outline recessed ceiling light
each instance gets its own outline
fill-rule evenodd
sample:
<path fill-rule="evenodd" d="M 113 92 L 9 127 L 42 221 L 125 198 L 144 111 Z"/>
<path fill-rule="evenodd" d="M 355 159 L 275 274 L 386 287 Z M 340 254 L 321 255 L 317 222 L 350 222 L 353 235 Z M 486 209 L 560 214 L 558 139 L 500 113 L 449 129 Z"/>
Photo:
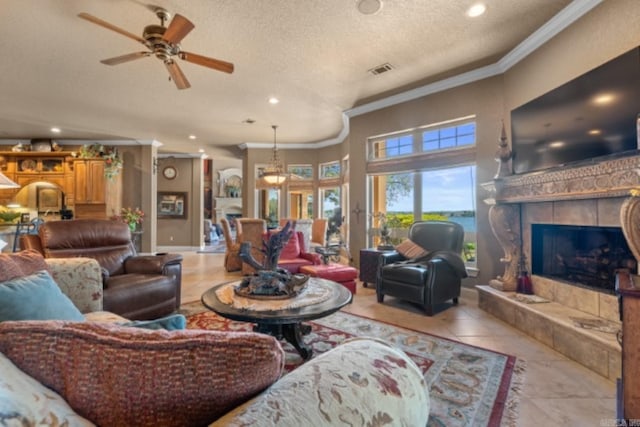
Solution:
<path fill-rule="evenodd" d="M 615 100 L 615 96 L 614 95 L 609 93 L 605 93 L 597 96 L 593 99 L 593 102 L 597 105 L 606 105 L 611 103 Z"/>
<path fill-rule="evenodd" d="M 197 151 L 200 153 L 204 153 L 205 151 L 205 150 L 201 148 Z"/>
<path fill-rule="evenodd" d="M 270 97 L 268 101 L 270 104 L 274 104 L 274 105 L 279 103 L 279 99 L 275 97 Z"/>
<path fill-rule="evenodd" d="M 484 14 L 486 10 L 486 5 L 482 3 L 476 3 L 469 8 L 466 13 L 467 16 L 473 18 L 478 17 Z"/>
<path fill-rule="evenodd" d="M 61 129 L 57 127 L 53 127 L 49 130 L 53 133 L 60 133 L 61 131 Z"/>
<path fill-rule="evenodd" d="M 192 140 L 195 140 L 197 137 L 194 135 L 189 135 L 188 138 Z"/>
<path fill-rule="evenodd" d="M 549 146 L 553 148 L 560 148 L 566 145 L 564 141 L 554 141 L 550 143 Z"/>
<path fill-rule="evenodd" d="M 589 130 L 588 133 L 590 135 L 600 135 L 602 133 L 601 130 L 597 129 L 591 129 L 593 130 Z"/>
<path fill-rule="evenodd" d="M 357 0 L 357 8 L 359 12 L 365 15 L 373 15 L 378 13 L 382 8 L 383 4 L 382 0 Z"/>

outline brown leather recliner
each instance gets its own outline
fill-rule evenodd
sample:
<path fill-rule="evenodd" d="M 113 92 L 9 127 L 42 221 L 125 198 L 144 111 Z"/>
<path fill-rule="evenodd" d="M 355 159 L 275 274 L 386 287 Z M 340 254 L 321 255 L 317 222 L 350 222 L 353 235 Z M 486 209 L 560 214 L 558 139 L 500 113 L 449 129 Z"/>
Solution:
<path fill-rule="evenodd" d="M 180 305 L 182 258 L 181 254 L 165 254 L 138 256 L 132 243 L 128 224 L 110 220 L 79 219 L 46 222 L 41 225 L 37 235 L 23 235 L 20 239 L 21 249 L 33 249 L 39 251 L 46 258 L 88 257 L 96 259 L 102 268 L 104 293 L 103 302 L 103 309 L 133 320 L 144 320 L 158 318 L 174 312 Z"/>

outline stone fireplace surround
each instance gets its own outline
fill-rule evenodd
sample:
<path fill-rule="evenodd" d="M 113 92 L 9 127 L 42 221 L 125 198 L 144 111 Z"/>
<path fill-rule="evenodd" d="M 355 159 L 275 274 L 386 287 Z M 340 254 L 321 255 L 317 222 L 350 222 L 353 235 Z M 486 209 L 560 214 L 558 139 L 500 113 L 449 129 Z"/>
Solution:
<path fill-rule="evenodd" d="M 629 156 L 620 156 L 527 174 L 501 176 L 482 186 L 492 195 L 486 202 L 491 204 L 489 218 L 492 229 L 504 251 L 504 273 L 490 282 L 489 286 L 478 286 L 480 308 L 490 313 L 592 370 L 612 380 L 620 376 L 620 347 L 614 334 L 576 327 L 575 318 L 606 322 L 613 326 L 619 326 L 618 302 L 615 296 L 532 275 L 533 290 L 536 295 L 552 302 L 531 305 L 514 300 L 520 255 L 520 242 L 530 272 L 531 224 L 553 224 L 622 227 L 628 244 L 637 261 L 640 257 L 640 232 L 635 224 L 640 224 L 640 198 L 629 198 L 630 190 L 640 186 L 640 153 Z"/>

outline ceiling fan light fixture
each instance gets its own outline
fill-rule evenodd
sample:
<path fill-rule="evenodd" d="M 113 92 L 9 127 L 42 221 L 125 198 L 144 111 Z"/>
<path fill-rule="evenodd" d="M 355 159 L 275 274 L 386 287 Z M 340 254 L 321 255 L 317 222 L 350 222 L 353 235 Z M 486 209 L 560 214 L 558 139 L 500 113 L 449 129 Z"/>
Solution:
<path fill-rule="evenodd" d="M 145 52 L 137 52 L 99 61 L 106 65 L 116 65 L 153 55 L 162 61 L 168 70 L 170 77 L 178 89 L 189 89 L 190 84 L 173 57 L 202 66 L 227 73 L 233 73 L 234 65 L 228 62 L 188 52 L 182 51 L 180 43 L 196 26 L 181 14 L 170 15 L 168 11 L 160 7 L 151 8 L 161 21 L 159 25 L 154 24 L 145 26 L 141 37 L 87 13 L 79 13 L 79 17 L 102 27 L 120 34 L 143 44 L 149 50 Z M 165 27 L 165 22 L 170 19 L 169 25 Z"/>

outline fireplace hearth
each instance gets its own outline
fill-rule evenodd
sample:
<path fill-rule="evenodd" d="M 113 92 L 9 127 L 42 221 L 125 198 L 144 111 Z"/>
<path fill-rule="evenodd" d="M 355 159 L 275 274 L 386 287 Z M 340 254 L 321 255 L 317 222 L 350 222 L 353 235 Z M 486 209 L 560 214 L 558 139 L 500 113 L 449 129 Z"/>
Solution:
<path fill-rule="evenodd" d="M 615 294 L 615 273 L 622 269 L 635 273 L 637 269 L 636 261 L 628 246 L 620 227 L 581 226 L 546 224 L 532 224 L 531 237 L 531 262 L 533 274 L 601 292 Z"/>
<path fill-rule="evenodd" d="M 574 319 L 587 318 L 591 321 L 620 323 L 619 300 L 608 290 L 616 268 L 635 268 L 640 259 L 640 197 L 630 197 L 631 189 L 640 188 L 640 150 L 633 155 L 601 159 L 554 169 L 519 175 L 510 175 L 511 154 L 504 135 L 498 152 L 499 170 L 493 181 L 481 185 L 488 191 L 489 221 L 493 232 L 504 252 L 500 258 L 505 270 L 487 285 L 479 285 L 479 307 L 588 368 L 612 380 L 620 377 L 621 365 L 620 346 L 614 335 L 582 328 L 576 328 Z M 517 288 L 518 262 L 524 258 L 531 275 L 534 294 L 549 301 L 545 304 L 524 304 L 512 298 Z M 555 241 L 557 229 L 539 230 L 535 224 L 569 227 L 569 236 Z M 541 246 L 555 246 L 558 251 L 553 255 L 531 256 Z M 619 249 L 619 229 L 632 255 Z M 593 276 L 604 283 L 591 288 Z M 563 252 L 567 246 L 572 248 L 571 254 Z M 550 268 L 549 277 L 544 271 L 545 266 Z M 591 230 L 598 230 L 595 235 L 589 236 Z M 615 231 L 613 239 L 609 231 Z"/>

